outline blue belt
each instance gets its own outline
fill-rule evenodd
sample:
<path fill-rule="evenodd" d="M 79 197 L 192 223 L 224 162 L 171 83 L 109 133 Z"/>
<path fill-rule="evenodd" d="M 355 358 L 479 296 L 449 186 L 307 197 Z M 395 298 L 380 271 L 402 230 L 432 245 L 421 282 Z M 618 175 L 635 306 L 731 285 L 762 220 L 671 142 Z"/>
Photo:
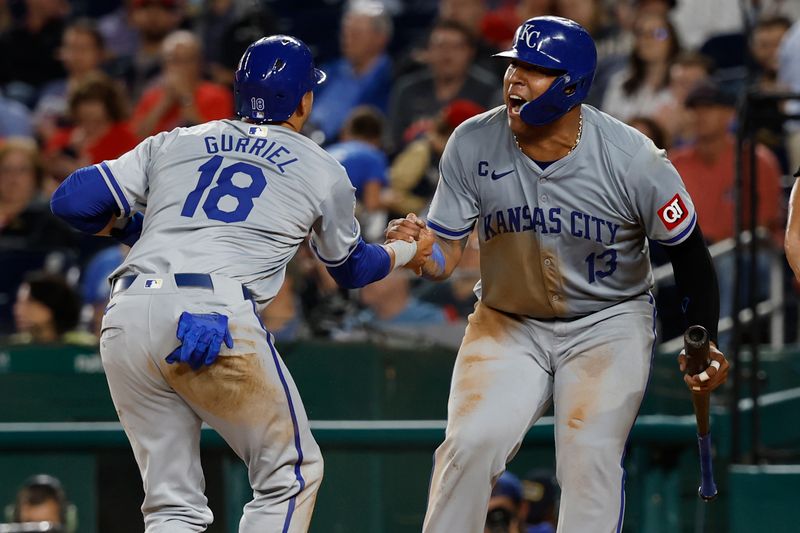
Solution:
<path fill-rule="evenodd" d="M 203 288 L 213 290 L 214 288 L 213 280 L 209 274 L 189 273 L 177 273 L 172 275 L 177 287 L 190 288 Z M 139 275 L 128 275 L 115 278 L 111 283 L 111 287 L 110 298 L 130 287 Z M 241 285 L 243 298 L 246 300 L 252 299 L 252 294 L 246 286 Z"/>

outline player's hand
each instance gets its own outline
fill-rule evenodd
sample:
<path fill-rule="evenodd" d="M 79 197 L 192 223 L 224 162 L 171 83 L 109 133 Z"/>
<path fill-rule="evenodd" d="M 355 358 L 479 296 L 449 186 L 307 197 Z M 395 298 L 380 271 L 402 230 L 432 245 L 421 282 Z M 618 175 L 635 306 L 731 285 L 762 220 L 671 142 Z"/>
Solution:
<path fill-rule="evenodd" d="M 426 228 L 425 222 L 413 213 L 409 213 L 405 218 L 391 220 L 387 226 L 385 233 L 387 242 L 398 240 L 403 240 L 411 243 L 415 240 L 419 240 L 422 229 Z"/>
<path fill-rule="evenodd" d="M 233 340 L 228 328 L 228 317 L 217 313 L 209 314 L 195 314 L 183 312 L 180 317 L 176 337 L 183 342 L 164 359 L 170 364 L 179 363 L 188 363 L 193 370 L 197 370 L 204 365 L 209 366 L 214 363 L 221 349 L 222 341 L 229 348 L 233 348 Z"/>
<path fill-rule="evenodd" d="M 422 268 L 425 263 L 432 254 L 433 248 L 435 241 L 435 235 L 429 228 L 422 228 L 419 233 L 417 244 L 417 251 L 413 259 L 407 263 L 404 267 L 410 269 L 418 275 L 422 275 Z"/>
<path fill-rule="evenodd" d="M 727 379 L 729 368 L 729 364 L 726 358 L 717 348 L 712 342 L 709 348 L 709 354 L 712 361 L 711 365 L 699 374 L 695 375 L 684 374 L 686 373 L 687 358 L 683 349 L 678 357 L 678 362 L 680 370 L 684 375 L 684 381 L 689 389 L 693 392 L 698 393 L 707 393 L 714 390 L 724 383 Z"/>

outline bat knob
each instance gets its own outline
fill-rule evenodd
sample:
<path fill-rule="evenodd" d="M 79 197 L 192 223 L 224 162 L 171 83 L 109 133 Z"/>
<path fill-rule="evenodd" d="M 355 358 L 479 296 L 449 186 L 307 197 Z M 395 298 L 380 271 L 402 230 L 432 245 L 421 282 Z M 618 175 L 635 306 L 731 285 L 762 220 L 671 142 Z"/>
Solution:
<path fill-rule="evenodd" d="M 710 502 L 714 500 L 718 496 L 718 492 L 715 488 L 713 493 L 709 495 L 705 495 L 702 490 L 702 486 L 698 488 L 698 496 L 705 502 Z"/>

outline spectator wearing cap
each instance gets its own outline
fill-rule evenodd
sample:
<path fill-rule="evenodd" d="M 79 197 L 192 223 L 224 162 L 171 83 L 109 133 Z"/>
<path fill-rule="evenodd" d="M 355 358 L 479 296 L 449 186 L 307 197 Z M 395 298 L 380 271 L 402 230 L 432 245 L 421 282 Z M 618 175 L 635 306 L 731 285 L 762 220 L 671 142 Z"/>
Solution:
<path fill-rule="evenodd" d="M 78 294 L 61 275 L 36 272 L 27 276 L 25 280 L 19 288 L 13 310 L 16 332 L 9 340 L 16 344 L 47 344 L 63 342 L 65 343 L 92 344 L 94 339 L 74 330 L 79 323 L 81 311 L 81 301 Z"/>
<path fill-rule="evenodd" d="M 687 97 L 685 105 L 689 111 L 689 123 L 696 136 L 694 143 L 670 152 L 670 159 L 682 178 L 691 197 L 706 240 L 712 243 L 733 237 L 735 229 L 735 188 L 736 140 L 729 130 L 735 114 L 735 95 L 724 92 L 715 84 L 703 84 L 691 91 Z M 775 155 L 765 146 L 758 144 L 755 149 L 758 197 L 757 224 L 770 230 L 776 241 L 780 241 L 783 225 L 783 202 L 780 182 L 781 170 Z M 720 290 L 720 316 L 730 316 L 733 312 L 734 278 L 734 263 L 730 253 L 714 259 Z M 759 272 L 756 299 L 764 298 L 768 289 L 769 254 L 761 247 L 754 267 Z M 742 206 L 749 206 L 750 174 L 749 149 L 742 154 L 743 181 Z M 720 335 L 720 345 L 723 349 L 731 339 L 727 333 Z M 746 287 L 738 287 L 744 302 L 747 298 Z M 749 228 L 750 221 L 745 217 L 744 228 Z"/>
<path fill-rule="evenodd" d="M 527 514 L 527 503 L 522 496 L 522 486 L 519 478 L 506 470 L 497 480 L 492 489 L 488 505 L 486 525 L 483 533 L 524 533 L 524 521 Z"/>
<path fill-rule="evenodd" d="M 169 35 L 163 42 L 162 50 L 163 72 L 159 82 L 145 92 L 135 109 L 131 121 L 133 131 L 140 139 L 181 126 L 189 126 L 213 120 L 233 117 L 233 96 L 228 89 L 202 79 L 202 55 L 199 41 L 193 33 L 182 29 Z"/>
<path fill-rule="evenodd" d="M 695 205 L 706 239 L 712 243 L 734 236 L 734 213 L 735 139 L 730 130 L 735 114 L 735 95 L 725 92 L 714 84 L 706 83 L 695 88 L 688 95 L 685 104 L 689 112 L 689 119 L 696 140 L 687 146 L 673 150 L 670 154 L 671 161 L 680 174 Z M 780 167 L 776 158 L 765 146 L 757 145 L 756 152 L 759 202 L 757 220 L 759 224 L 774 231 L 781 226 L 781 207 Z M 749 186 L 745 185 L 744 189 L 746 206 Z M 743 154 L 745 160 L 742 168 L 748 169 L 747 156 Z M 745 172 L 745 182 L 750 180 Z"/>
<path fill-rule="evenodd" d="M 392 21 L 380 2 L 350 2 L 342 18 L 340 34 L 341 57 L 333 62 L 322 66 L 327 75 L 327 81 L 315 89 L 315 101 L 309 121 L 324 134 L 323 143 L 329 143 L 335 139 L 351 110 L 360 105 L 371 105 L 386 113 L 388 103 L 388 97 L 391 87 L 392 65 L 386 50 L 392 35 Z"/>
<path fill-rule="evenodd" d="M 345 123 L 340 136 L 341 142 L 332 145 L 326 149 L 344 167 L 353 186 L 356 190 L 357 207 L 356 215 L 360 223 L 364 237 L 368 242 L 383 242 L 387 219 L 386 212 L 381 203 L 381 192 L 388 184 L 388 162 L 385 154 L 380 148 L 383 135 L 383 116 L 375 107 L 361 106 L 352 110 Z"/>
<path fill-rule="evenodd" d="M 391 94 L 389 113 L 392 149 L 399 150 L 428 128 L 436 114 L 453 101 L 460 99 L 470 100 L 486 108 L 495 102 L 497 92 L 496 83 L 491 73 L 473 65 L 475 50 L 475 40 L 470 31 L 457 22 L 442 19 L 435 24 L 430 34 L 426 51 L 427 68 L 420 72 L 415 72 L 399 77 Z"/>
<path fill-rule="evenodd" d="M 459 99 L 450 103 L 438 114 L 429 130 L 410 144 L 396 156 L 390 168 L 390 187 L 384 194 L 383 203 L 389 210 L 391 216 L 405 217 L 407 213 L 421 213 L 427 209 L 438 182 L 438 163 L 448 139 L 457 126 L 467 119 L 484 111 L 483 107 L 469 100 Z"/>
<path fill-rule="evenodd" d="M 553 472 L 545 469 L 534 469 L 526 474 L 522 481 L 522 494 L 528 510 L 525 520 L 526 526 L 525 533 L 556 533 L 556 518 L 555 513 L 558 496 L 558 488 Z"/>

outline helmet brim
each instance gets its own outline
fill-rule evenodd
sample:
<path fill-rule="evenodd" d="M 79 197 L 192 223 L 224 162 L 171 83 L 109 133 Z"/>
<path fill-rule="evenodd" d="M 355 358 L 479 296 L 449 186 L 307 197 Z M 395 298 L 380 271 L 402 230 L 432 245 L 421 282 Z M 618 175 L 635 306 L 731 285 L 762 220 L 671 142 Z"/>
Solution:
<path fill-rule="evenodd" d="M 492 57 L 504 59 L 516 59 L 519 57 L 517 51 L 513 49 L 509 50 L 508 50 L 497 53 L 492 55 Z"/>
<path fill-rule="evenodd" d="M 315 67 L 314 72 L 314 77 L 315 85 L 319 85 L 325 82 L 327 78 L 327 74 L 323 71 L 320 69 L 316 69 Z"/>

